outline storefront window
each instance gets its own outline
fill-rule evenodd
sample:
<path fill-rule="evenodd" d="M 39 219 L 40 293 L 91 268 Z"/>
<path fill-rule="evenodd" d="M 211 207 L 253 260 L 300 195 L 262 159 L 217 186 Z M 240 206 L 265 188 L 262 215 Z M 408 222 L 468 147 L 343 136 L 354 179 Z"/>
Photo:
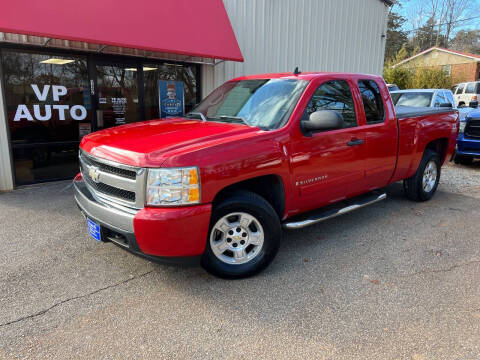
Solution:
<path fill-rule="evenodd" d="M 110 65 L 105 65 L 101 64 L 96 66 L 97 75 L 98 97 L 97 122 L 97 128 L 101 129 L 124 124 L 139 121 L 137 75 L 137 68 L 132 66 Z"/>
<path fill-rule="evenodd" d="M 92 129 L 91 123 L 92 117 L 90 92 L 86 57 L 40 53 L 3 49 L 2 58 L 8 121 L 13 152 L 16 184 L 20 185 L 42 181 L 68 178 L 73 176 L 78 172 L 77 153 L 80 139 Z"/>
<path fill-rule="evenodd" d="M 198 67 L 194 65 L 168 64 L 145 64 L 143 67 L 145 95 L 145 109 L 146 119 L 153 119 L 162 117 L 160 114 L 160 107 L 161 101 L 166 99 L 160 99 L 160 94 L 166 93 L 160 91 L 162 86 L 167 87 L 171 91 L 175 85 L 175 91 L 180 92 L 179 84 L 181 85 L 184 101 L 184 108 L 181 113 L 186 113 L 193 109 L 197 102 L 197 75 Z M 164 112 L 163 117 L 166 117 Z M 160 82 L 166 82 L 163 84 Z"/>

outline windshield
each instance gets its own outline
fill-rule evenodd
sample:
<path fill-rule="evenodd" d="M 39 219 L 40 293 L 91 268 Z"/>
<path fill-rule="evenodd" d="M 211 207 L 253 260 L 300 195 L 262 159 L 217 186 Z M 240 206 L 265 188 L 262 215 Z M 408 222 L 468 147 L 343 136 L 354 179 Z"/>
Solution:
<path fill-rule="evenodd" d="M 395 106 L 401 106 L 422 107 L 429 107 L 431 103 L 433 93 L 423 92 L 408 92 L 404 93 L 391 93 L 392 100 Z"/>
<path fill-rule="evenodd" d="M 186 117 L 199 118 L 203 117 L 208 121 L 216 121 L 241 123 L 252 126 L 256 126 L 266 130 L 270 130 L 278 128 L 285 124 L 301 94 L 307 85 L 307 81 L 290 79 L 254 79 L 250 80 L 245 80 L 228 82 L 216 89 L 193 110 Z"/>

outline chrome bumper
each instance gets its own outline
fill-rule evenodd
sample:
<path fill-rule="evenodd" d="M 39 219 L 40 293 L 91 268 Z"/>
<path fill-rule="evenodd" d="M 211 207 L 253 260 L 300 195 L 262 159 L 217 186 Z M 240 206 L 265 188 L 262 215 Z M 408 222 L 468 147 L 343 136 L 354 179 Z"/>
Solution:
<path fill-rule="evenodd" d="M 74 180 L 74 197 L 81 211 L 88 217 L 95 221 L 99 222 L 100 224 L 124 233 L 134 234 L 134 218 L 137 211 L 133 209 L 127 209 L 119 206 L 117 207 L 101 202 L 94 197 L 87 187 L 83 180 Z"/>

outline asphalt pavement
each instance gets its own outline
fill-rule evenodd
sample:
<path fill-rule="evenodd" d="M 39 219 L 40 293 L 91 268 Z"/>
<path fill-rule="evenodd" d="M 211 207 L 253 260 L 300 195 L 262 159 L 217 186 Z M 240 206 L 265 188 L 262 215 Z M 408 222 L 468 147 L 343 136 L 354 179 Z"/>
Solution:
<path fill-rule="evenodd" d="M 213 277 L 199 268 L 182 268 L 155 264 L 130 254 L 110 243 L 99 243 L 88 237 L 85 221 L 76 208 L 68 181 L 26 187 L 0 195 L 0 359 L 326 359 L 463 359 L 480 359 L 480 162 L 470 166 L 447 165 L 444 169 L 440 189 L 432 201 L 417 204 L 404 198 L 401 183 L 388 186 L 386 201 L 302 230 L 285 232 L 279 254 L 269 268 L 259 275 L 245 280 L 229 281 Z"/>

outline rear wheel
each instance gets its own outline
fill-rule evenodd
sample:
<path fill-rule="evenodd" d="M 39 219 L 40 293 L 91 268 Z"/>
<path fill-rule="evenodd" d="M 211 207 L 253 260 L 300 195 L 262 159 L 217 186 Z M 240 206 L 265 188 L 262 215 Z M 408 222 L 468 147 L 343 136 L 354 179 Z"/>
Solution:
<path fill-rule="evenodd" d="M 424 154 L 422 160 L 416 173 L 411 178 L 404 180 L 404 188 L 406 197 L 415 201 L 426 201 L 431 199 L 436 191 L 439 182 L 441 170 L 441 160 L 437 153 L 432 150 L 427 149 Z"/>
<path fill-rule="evenodd" d="M 251 192 L 242 191 L 232 195 L 215 207 L 213 211 L 206 249 L 202 257 L 202 265 L 206 270 L 214 275 L 225 278 L 242 278 L 254 275 L 269 265 L 278 251 L 281 235 L 281 227 L 279 219 L 274 209 L 263 197 Z"/>

